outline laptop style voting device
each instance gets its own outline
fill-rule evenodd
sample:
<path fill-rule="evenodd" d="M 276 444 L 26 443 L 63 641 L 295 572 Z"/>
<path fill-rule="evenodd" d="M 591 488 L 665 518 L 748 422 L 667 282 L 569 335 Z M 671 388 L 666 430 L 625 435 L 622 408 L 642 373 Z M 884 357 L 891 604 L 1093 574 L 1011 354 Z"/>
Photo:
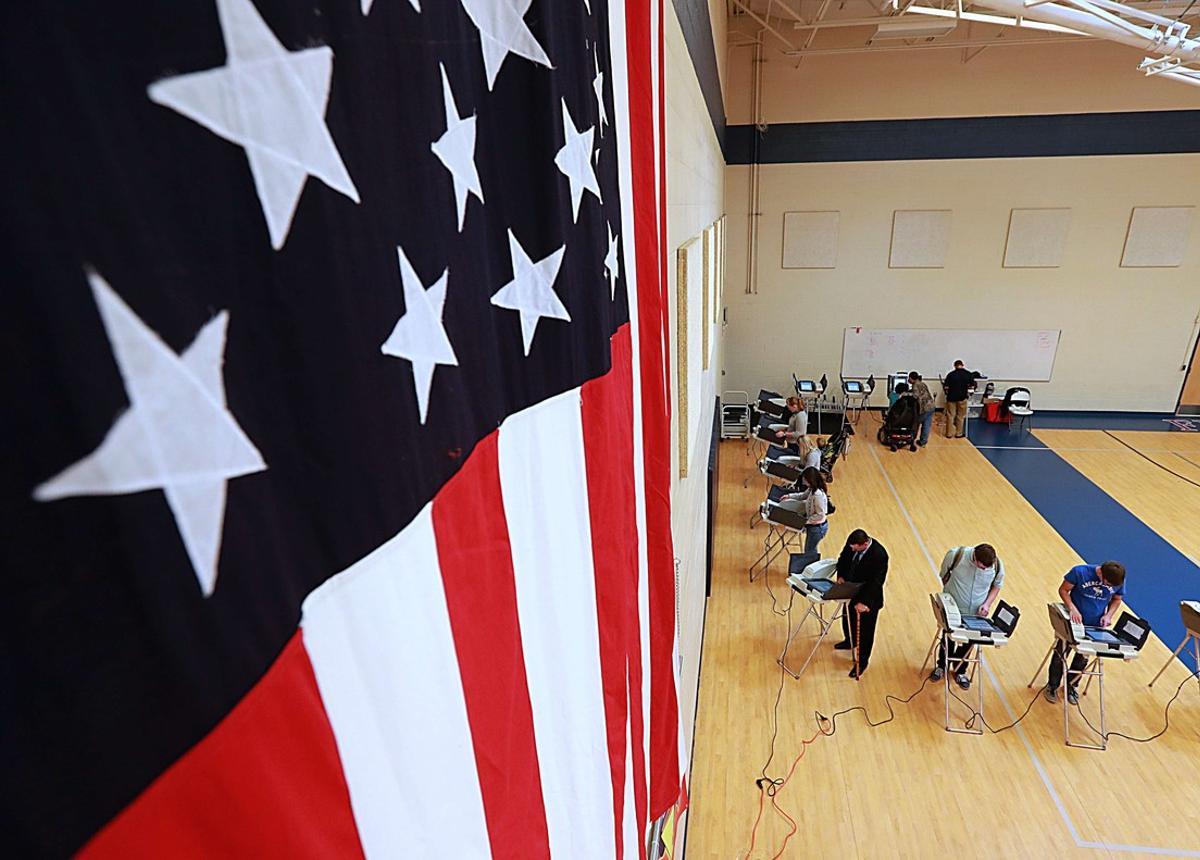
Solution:
<path fill-rule="evenodd" d="M 784 418 L 788 413 L 785 399 L 779 394 L 775 392 L 762 389 L 759 393 L 757 408 L 760 413 L 778 418 Z"/>
<path fill-rule="evenodd" d="M 786 422 L 782 422 L 777 418 L 763 415 L 760 419 L 759 425 L 756 429 L 755 434 L 757 438 L 773 443 L 778 441 L 777 432 L 780 429 L 786 429 L 787 425 Z"/>
<path fill-rule="evenodd" d="M 829 579 L 808 579 L 804 581 L 814 590 L 820 592 L 824 600 L 847 600 L 853 598 L 861 588 L 862 583 L 852 582 L 845 582 L 839 583 Z"/>
<path fill-rule="evenodd" d="M 990 617 L 965 615 L 961 618 L 964 628 L 971 630 L 990 633 L 999 632 L 1007 636 L 1011 636 L 1020 618 L 1020 610 L 1001 600 Z"/>
<path fill-rule="evenodd" d="M 1136 650 L 1140 650 L 1148 638 L 1151 631 L 1149 623 L 1125 611 L 1111 630 L 1100 627 L 1084 627 L 1084 633 L 1086 638 L 1091 641 L 1114 646 L 1131 646 Z"/>
<path fill-rule="evenodd" d="M 855 380 L 849 380 L 844 383 L 844 391 L 848 394 L 859 394 L 864 393 L 865 389 L 862 382 Z"/>

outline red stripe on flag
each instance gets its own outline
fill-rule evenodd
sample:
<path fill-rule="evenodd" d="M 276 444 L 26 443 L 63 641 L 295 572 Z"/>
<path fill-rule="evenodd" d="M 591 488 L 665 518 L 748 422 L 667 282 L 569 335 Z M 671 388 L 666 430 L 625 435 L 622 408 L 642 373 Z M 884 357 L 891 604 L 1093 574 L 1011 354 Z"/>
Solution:
<path fill-rule="evenodd" d="M 332 730 L 322 704 L 311 665 L 298 632 L 259 682 L 209 734 L 169 768 L 80 851 L 81 858 L 127 858 L 294 857 L 299 856 L 362 857 L 362 851 Z"/>
<path fill-rule="evenodd" d="M 666 154 L 665 73 L 665 42 L 664 29 L 665 23 L 664 0 L 654 0 L 657 7 L 658 27 L 657 51 L 658 63 L 657 73 L 658 117 L 658 189 L 659 245 L 660 249 L 659 268 L 659 286 L 660 320 L 662 335 L 662 359 L 664 379 L 671 379 L 670 324 L 668 288 L 668 249 L 666 201 L 667 197 L 666 180 L 667 171 Z M 669 421 L 673 411 L 673 405 L 668 396 L 663 404 Z M 664 385 L 664 391 L 670 390 Z"/>
<path fill-rule="evenodd" d="M 626 323 L 611 338 L 612 367 L 607 374 L 584 385 L 581 392 L 586 469 L 595 576 L 602 682 L 613 798 L 617 858 L 623 857 L 623 819 L 626 751 L 629 709 L 626 667 L 631 658 L 640 663 L 636 573 L 638 566 L 633 455 L 632 351 L 630 327 Z"/>
<path fill-rule="evenodd" d="M 665 382 L 659 235 L 660 203 L 656 196 L 654 118 L 655 104 L 651 71 L 650 2 L 641 0 L 627 4 L 627 39 L 632 178 L 638 294 L 639 344 L 643 410 L 643 441 L 648 569 L 650 652 L 650 791 L 648 813 L 655 820 L 673 806 L 679 790 L 678 709 L 673 670 L 674 616 L 673 549 L 670 528 L 670 417 L 664 391 Z"/>
<path fill-rule="evenodd" d="M 492 854 L 498 860 L 550 857 L 549 840 L 519 622 L 513 567 L 499 474 L 497 431 L 480 441 L 462 468 L 440 491 L 433 504 L 433 524 L 469 722 Z"/>

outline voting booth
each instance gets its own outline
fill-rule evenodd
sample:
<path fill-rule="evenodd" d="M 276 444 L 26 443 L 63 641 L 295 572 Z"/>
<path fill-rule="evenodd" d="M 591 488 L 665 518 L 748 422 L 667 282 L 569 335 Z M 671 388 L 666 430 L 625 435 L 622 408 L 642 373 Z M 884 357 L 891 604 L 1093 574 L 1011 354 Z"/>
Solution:
<path fill-rule="evenodd" d="M 945 662 L 943 679 L 945 704 L 944 727 L 946 731 L 978 735 L 983 733 L 982 719 L 984 710 L 984 684 L 976 683 L 977 699 L 975 711 L 980 717 L 979 728 L 959 728 L 951 724 L 950 715 L 951 697 L 949 663 L 965 663 L 969 667 L 968 674 L 974 681 L 978 667 L 984 663 L 983 649 L 987 647 L 1001 647 L 1008 644 L 1020 618 L 1020 610 L 1004 601 L 999 602 L 991 616 L 963 615 L 952 595 L 942 592 L 929 595 L 936 625 L 934 637 L 920 671 L 923 677 L 926 668 L 940 644 Z M 968 645 L 969 649 L 962 658 L 950 658 L 952 645 Z"/>
<path fill-rule="evenodd" d="M 1071 620 L 1066 606 L 1061 603 L 1050 603 L 1047 608 L 1055 639 L 1028 686 L 1032 688 L 1057 647 L 1061 649 L 1065 670 L 1066 684 L 1070 687 L 1074 675 L 1076 684 L 1085 677 L 1086 681 L 1081 693 L 1086 696 L 1094 679 L 1098 683 L 1099 745 L 1074 741 L 1071 737 L 1071 718 L 1069 696 L 1063 695 L 1064 723 L 1064 741 L 1069 746 L 1088 749 L 1105 750 L 1107 744 L 1104 698 L 1104 662 L 1111 660 L 1129 661 L 1137 658 L 1151 632 L 1150 623 L 1125 611 L 1112 628 L 1089 626 Z M 1079 673 L 1071 672 L 1070 667 L 1073 657 L 1078 654 L 1086 658 L 1087 663 Z"/>
<path fill-rule="evenodd" d="M 1200 601 L 1181 601 L 1180 606 L 1181 619 L 1186 631 L 1184 638 L 1168 660 L 1150 682 L 1148 686 L 1152 686 L 1165 671 L 1172 661 L 1180 655 L 1186 645 L 1191 644 L 1196 667 L 1200 672 Z"/>
<path fill-rule="evenodd" d="M 794 592 L 805 599 L 807 608 L 799 623 L 791 631 L 777 663 L 794 679 L 799 679 L 834 625 L 845 615 L 849 601 L 857 594 L 862 583 L 836 582 L 836 559 L 826 559 L 808 563 L 808 555 L 795 554 L 790 557 L 787 583 Z M 788 653 L 794 641 L 810 618 L 815 620 L 819 629 L 818 635 L 799 670 L 793 670 L 787 663 Z"/>

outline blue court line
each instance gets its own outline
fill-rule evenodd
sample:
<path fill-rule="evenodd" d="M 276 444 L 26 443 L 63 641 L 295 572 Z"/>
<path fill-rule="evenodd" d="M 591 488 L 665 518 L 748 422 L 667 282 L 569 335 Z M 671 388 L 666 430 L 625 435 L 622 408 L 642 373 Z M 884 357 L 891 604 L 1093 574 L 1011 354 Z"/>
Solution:
<path fill-rule="evenodd" d="M 1063 411 L 1037 410 L 1032 420 L 1037 428 L 1050 429 L 1087 429 L 1145 431 L 1170 431 L 1178 429 L 1168 424 L 1166 420 L 1175 417 L 1169 413 L 1110 413 L 1086 411 Z"/>
<path fill-rule="evenodd" d="M 980 451 L 1086 562 L 1096 564 L 1111 559 L 1120 560 L 1128 569 L 1127 600 L 1139 615 L 1149 621 L 1154 632 L 1167 647 L 1173 650 L 1186 633 L 1179 613 L 1179 601 L 1200 597 L 1200 569 L 1197 565 L 1030 433 L 1009 432 L 1007 427 L 972 422 L 969 437 Z M 1183 659 L 1179 658 L 1195 672 L 1194 658 Z"/>

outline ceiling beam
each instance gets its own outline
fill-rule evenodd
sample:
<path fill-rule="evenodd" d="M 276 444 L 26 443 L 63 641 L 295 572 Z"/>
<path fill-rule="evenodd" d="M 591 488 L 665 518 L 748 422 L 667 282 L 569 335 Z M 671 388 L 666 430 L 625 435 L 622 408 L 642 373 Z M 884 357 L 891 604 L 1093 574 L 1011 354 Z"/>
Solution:
<path fill-rule="evenodd" d="M 877 43 L 869 46 L 856 46 L 841 48 L 821 48 L 790 52 L 791 56 L 802 55 L 807 56 L 888 52 L 899 51 L 910 51 L 988 47 L 1031 46 L 1059 44 L 1090 44 L 1091 40 L 1079 37 L 1048 37 L 1044 38 L 1023 38 L 1019 39 L 995 38 L 988 40 L 972 40 L 949 42 L 933 42 L 908 45 L 885 45 Z"/>
<path fill-rule="evenodd" d="M 741 0 L 730 0 L 734 5 L 739 8 L 756 21 L 766 30 L 770 32 L 774 35 L 786 45 L 790 51 L 796 51 L 796 45 L 781 33 L 766 20 L 763 19 Z"/>

